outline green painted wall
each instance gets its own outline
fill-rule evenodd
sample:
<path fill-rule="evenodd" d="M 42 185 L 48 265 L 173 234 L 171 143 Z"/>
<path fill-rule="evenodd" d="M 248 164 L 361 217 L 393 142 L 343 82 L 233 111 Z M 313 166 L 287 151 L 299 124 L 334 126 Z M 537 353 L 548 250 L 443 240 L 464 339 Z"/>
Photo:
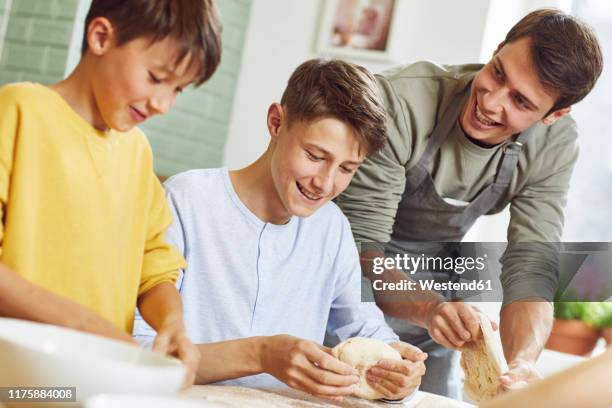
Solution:
<path fill-rule="evenodd" d="M 189 88 L 180 95 L 173 110 L 166 115 L 152 119 L 142 126 L 150 141 L 154 152 L 157 173 L 168 176 L 187 169 L 203 167 L 216 167 L 221 165 L 231 117 L 235 88 L 241 63 L 241 57 L 252 0 L 217 0 L 223 23 L 223 55 L 221 65 L 210 81 L 196 89 Z M 78 60 L 83 27 L 82 23 L 91 0 L 13 0 L 0 63 L 0 84 L 18 81 L 32 81 L 51 83 L 62 79 Z M 3 13 L 5 0 L 0 0 L 0 17 Z"/>
<path fill-rule="evenodd" d="M 12 82 L 25 80 L 49 83 L 59 80 L 63 77 L 74 21 L 78 0 L 13 0 L 6 30 L 0 63 L 0 83 Z"/>
<path fill-rule="evenodd" d="M 2 35 L 3 31 L 4 16 L 6 5 L 6 0 L 0 0 L 0 36 Z M 0 41 L 2 40 L 0 37 Z"/>

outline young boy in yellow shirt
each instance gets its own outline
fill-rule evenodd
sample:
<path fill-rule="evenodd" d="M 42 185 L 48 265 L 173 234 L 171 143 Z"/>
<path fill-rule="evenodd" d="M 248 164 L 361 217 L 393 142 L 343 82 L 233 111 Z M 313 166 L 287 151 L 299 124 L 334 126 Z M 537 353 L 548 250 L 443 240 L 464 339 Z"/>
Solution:
<path fill-rule="evenodd" d="M 213 74 L 220 60 L 220 24 L 213 0 L 93 0 L 86 22 L 81 61 L 68 78 L 49 87 L 32 83 L 11 84 L 0 88 L 0 217 L 0 315 L 50 323 L 130 341 L 136 304 L 143 316 L 158 332 L 154 349 L 179 356 L 191 370 L 191 380 L 200 355 L 185 333 L 181 301 L 174 284 L 184 260 L 180 253 L 162 239 L 172 220 L 162 188 L 153 171 L 151 149 L 143 133 L 134 127 L 151 116 L 168 112 L 182 89 L 193 83 L 200 85 Z"/>

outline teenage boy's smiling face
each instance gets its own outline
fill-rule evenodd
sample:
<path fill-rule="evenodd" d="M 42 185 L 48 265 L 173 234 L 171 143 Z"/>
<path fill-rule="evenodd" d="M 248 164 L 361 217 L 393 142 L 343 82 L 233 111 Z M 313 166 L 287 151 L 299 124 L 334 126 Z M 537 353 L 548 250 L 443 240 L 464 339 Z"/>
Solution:
<path fill-rule="evenodd" d="M 504 45 L 497 51 L 489 63 L 485 65 L 473 80 L 469 98 L 462 110 L 460 121 L 462 128 L 470 137 L 492 145 L 500 143 L 513 135 L 523 131 L 544 118 L 556 101 L 556 95 L 552 95 L 541 83 L 536 68 L 533 63 L 530 50 L 530 39 L 525 37 Z M 567 112 L 556 111 L 563 114 Z"/>
<path fill-rule="evenodd" d="M 342 192 L 348 185 L 365 156 L 356 137 L 355 132 L 351 126 L 335 118 L 325 117 L 311 121 L 296 121 L 289 126 L 280 126 L 277 134 L 273 136 L 273 153 L 271 161 L 271 169 L 274 186 L 279 199 L 288 215 L 306 217 L 312 214 L 319 208 Z"/>
<path fill-rule="evenodd" d="M 136 38 L 118 47 L 113 44 L 114 40 L 110 34 L 102 49 L 98 50 L 90 46 L 89 52 L 93 53 L 96 59 L 92 82 L 92 87 L 98 119 L 107 127 L 122 131 L 127 131 L 152 116 L 165 113 L 174 105 L 177 95 L 187 86 L 194 81 L 197 74 L 197 64 L 191 64 L 191 59 L 189 55 L 176 63 L 176 55 L 180 48 L 174 39 L 169 37 L 152 43 L 149 38 Z"/>

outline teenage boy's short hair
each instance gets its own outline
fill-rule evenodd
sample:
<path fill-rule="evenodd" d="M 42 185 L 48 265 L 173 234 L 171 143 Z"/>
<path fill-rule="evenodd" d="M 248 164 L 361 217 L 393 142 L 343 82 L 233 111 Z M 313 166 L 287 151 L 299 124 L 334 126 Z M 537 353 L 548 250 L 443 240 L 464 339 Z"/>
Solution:
<path fill-rule="evenodd" d="M 524 37 L 529 37 L 531 41 L 531 55 L 540 79 L 546 88 L 560 95 L 550 112 L 570 106 L 580 101 L 591 91 L 603 69 L 603 57 L 597 38 L 594 32 L 588 25 L 577 18 L 556 9 L 546 8 L 531 12 L 518 22 L 508 33 L 505 39 L 506 44 Z"/>
<path fill-rule="evenodd" d="M 199 64 L 199 74 L 196 80 L 196 85 L 200 85 L 211 77 L 219 64 L 221 56 L 221 32 L 222 28 L 218 12 L 213 0 L 93 0 L 90 7 L 85 23 L 85 31 L 82 46 L 83 55 L 87 50 L 87 30 L 92 20 L 98 17 L 106 17 L 113 25 L 117 40 L 117 45 L 120 46 L 138 37 L 149 37 L 152 43 L 170 37 L 177 41 L 181 48 L 177 56 L 177 63 L 186 57 L 191 58 L 191 63 Z"/>
<path fill-rule="evenodd" d="M 289 126 L 295 121 L 305 120 L 310 121 L 325 117 L 333 117 L 350 125 L 357 133 L 360 145 L 365 149 L 366 154 L 371 154 L 379 150 L 384 146 L 386 139 L 386 115 L 383 102 L 379 94 L 375 79 L 365 68 L 354 64 L 339 60 L 312 59 L 301 64 L 293 73 L 282 96 L 281 103 L 286 110 Z"/>

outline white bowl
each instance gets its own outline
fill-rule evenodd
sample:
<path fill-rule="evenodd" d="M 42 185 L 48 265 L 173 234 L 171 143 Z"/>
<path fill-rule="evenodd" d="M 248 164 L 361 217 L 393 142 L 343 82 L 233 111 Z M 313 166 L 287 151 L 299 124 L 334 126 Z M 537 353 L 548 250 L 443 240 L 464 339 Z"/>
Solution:
<path fill-rule="evenodd" d="M 76 401 L 83 401 L 94 394 L 109 393 L 120 393 L 173 394 L 181 388 L 186 374 L 186 368 L 176 359 L 163 356 L 130 344 L 94 335 L 49 325 L 20 320 L 0 318 L 0 387 L 76 387 Z"/>
<path fill-rule="evenodd" d="M 83 408 L 227 408 L 232 406 L 230 405 L 218 402 L 211 402 L 203 399 L 199 400 L 181 398 L 165 397 L 155 397 L 140 395 L 103 394 L 87 399 Z"/>

